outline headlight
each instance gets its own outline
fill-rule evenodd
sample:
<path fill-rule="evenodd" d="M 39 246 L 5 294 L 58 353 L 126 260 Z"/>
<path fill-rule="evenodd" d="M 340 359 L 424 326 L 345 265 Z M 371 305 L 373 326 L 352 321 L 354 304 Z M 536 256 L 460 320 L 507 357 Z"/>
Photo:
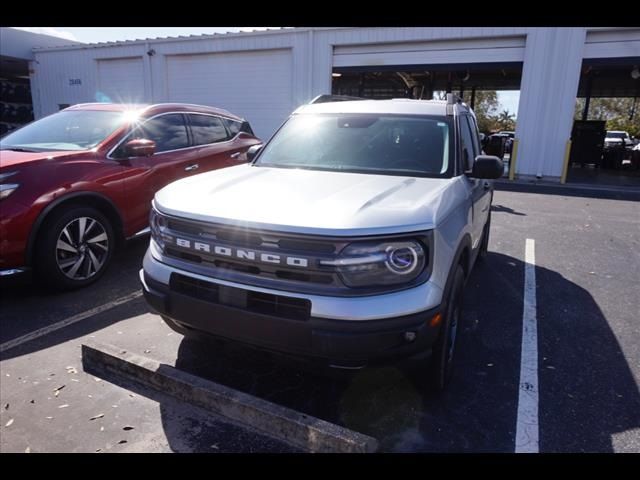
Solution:
<path fill-rule="evenodd" d="M 321 265 L 335 267 L 346 285 L 350 287 L 370 287 L 413 282 L 424 270 L 427 262 L 427 254 L 424 247 L 420 242 L 412 240 L 403 240 L 401 241 L 387 241 L 354 243 L 346 247 L 337 259 L 320 261 Z"/>
<path fill-rule="evenodd" d="M 168 219 L 152 207 L 150 211 L 149 224 L 152 238 L 162 250 L 164 250 L 166 241 L 170 241 L 171 237 L 164 233 L 164 232 L 168 225 Z"/>

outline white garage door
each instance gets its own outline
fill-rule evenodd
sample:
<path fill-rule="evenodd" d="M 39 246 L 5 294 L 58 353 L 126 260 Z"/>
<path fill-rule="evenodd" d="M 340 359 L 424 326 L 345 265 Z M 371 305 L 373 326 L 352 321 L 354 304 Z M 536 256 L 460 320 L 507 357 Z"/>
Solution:
<path fill-rule="evenodd" d="M 248 120 L 259 137 L 266 141 L 292 111 L 292 67 L 291 50 L 274 50 L 167 56 L 167 89 L 169 101 L 193 103 L 223 108 Z"/>
<path fill-rule="evenodd" d="M 136 57 L 132 58 L 106 59 L 98 60 L 98 80 L 99 100 L 120 103 L 142 103 L 145 101 L 144 82 L 144 74 L 143 61 L 141 57 Z"/>
<path fill-rule="evenodd" d="M 434 64 L 472 63 L 497 62 L 520 62 L 524 60 L 525 36 L 512 37 L 434 41 L 361 45 L 353 46 L 338 46 L 334 48 L 333 67 L 362 66 L 380 66 Z"/>

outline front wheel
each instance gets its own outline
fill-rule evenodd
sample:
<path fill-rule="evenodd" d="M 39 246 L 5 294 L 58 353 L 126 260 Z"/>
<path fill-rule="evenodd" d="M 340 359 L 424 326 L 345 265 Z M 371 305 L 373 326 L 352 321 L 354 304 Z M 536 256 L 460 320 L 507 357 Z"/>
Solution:
<path fill-rule="evenodd" d="M 455 271 L 453 282 L 446 300 L 443 322 L 439 336 L 434 347 L 428 374 L 428 379 L 431 386 L 435 391 L 440 392 L 444 390 L 451 378 L 453 369 L 453 365 L 457 336 L 460 327 L 463 295 L 464 279 L 464 272 L 460 264 Z"/>
<path fill-rule="evenodd" d="M 57 212 L 44 223 L 42 234 L 36 246 L 35 259 L 35 268 L 41 281 L 53 288 L 63 290 L 83 287 L 95 281 L 103 275 L 111 259 L 115 245 L 114 231 L 108 219 L 99 211 L 90 207 L 75 206 Z"/>

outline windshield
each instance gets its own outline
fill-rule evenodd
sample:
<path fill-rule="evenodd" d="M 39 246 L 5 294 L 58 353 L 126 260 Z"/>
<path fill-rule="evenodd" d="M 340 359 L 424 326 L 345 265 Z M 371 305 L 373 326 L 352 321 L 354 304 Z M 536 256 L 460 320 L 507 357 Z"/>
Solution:
<path fill-rule="evenodd" d="M 627 135 L 623 132 L 607 132 L 606 137 L 606 138 L 625 139 Z"/>
<path fill-rule="evenodd" d="M 443 117 L 361 114 L 356 115 L 332 114 L 302 114 L 294 116 L 281 128 L 259 156 L 255 164 L 260 166 L 358 172 L 397 175 L 450 177 L 452 144 L 450 119 Z"/>
<path fill-rule="evenodd" d="M 44 151 L 87 150 L 96 146 L 123 124 L 127 117 L 122 112 L 112 111 L 102 111 L 77 110 L 60 112 L 34 122 L 6 136 L 0 140 L 0 149 L 11 149 L 33 151 Z"/>

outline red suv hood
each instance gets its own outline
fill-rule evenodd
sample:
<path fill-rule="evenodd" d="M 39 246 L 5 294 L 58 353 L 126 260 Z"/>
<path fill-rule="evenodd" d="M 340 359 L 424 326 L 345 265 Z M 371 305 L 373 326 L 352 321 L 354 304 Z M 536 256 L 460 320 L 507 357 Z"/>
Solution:
<path fill-rule="evenodd" d="M 69 151 L 37 152 L 19 152 L 8 150 L 0 150 L 0 167 L 5 168 L 9 168 L 40 160 L 51 160 L 55 158 L 80 156 L 83 155 L 87 155 L 88 151 Z"/>

